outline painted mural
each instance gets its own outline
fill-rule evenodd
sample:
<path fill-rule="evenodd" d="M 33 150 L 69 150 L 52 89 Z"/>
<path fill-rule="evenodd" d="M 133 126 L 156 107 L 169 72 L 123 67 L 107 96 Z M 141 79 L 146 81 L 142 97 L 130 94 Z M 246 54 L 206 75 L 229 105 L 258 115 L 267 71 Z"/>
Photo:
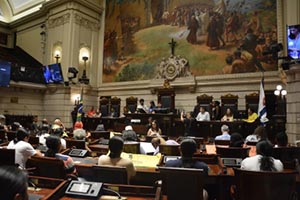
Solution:
<path fill-rule="evenodd" d="M 268 53 L 277 42 L 277 35 L 276 0 L 106 0 L 103 71 L 103 82 L 114 82 L 154 79 L 156 72 L 156 66 L 162 59 L 167 58 L 171 55 L 171 46 L 175 46 L 173 53 L 187 59 L 192 74 L 196 76 L 264 71 L 277 70 L 277 60 L 275 54 Z M 171 45 L 172 39 L 176 42 Z"/>

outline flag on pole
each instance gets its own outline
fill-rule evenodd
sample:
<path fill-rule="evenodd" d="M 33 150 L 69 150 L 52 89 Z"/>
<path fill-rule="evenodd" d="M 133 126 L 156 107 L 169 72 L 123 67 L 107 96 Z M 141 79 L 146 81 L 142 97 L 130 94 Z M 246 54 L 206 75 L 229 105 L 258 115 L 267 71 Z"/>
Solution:
<path fill-rule="evenodd" d="M 83 87 L 81 90 L 80 100 L 79 101 L 77 115 L 77 120 L 75 121 L 81 121 L 83 112 Z"/>
<path fill-rule="evenodd" d="M 264 78 L 262 78 L 260 85 L 259 99 L 258 112 L 258 117 L 260 118 L 260 122 L 263 124 L 264 124 L 269 121 L 267 117 L 267 113 L 265 97 L 264 88 Z"/>

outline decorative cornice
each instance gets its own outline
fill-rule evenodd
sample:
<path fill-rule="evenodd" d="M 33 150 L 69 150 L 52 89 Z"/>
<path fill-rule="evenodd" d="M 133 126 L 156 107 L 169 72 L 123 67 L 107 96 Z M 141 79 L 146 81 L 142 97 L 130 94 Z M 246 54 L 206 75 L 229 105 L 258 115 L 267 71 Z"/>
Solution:
<path fill-rule="evenodd" d="M 50 18 L 48 21 L 48 26 L 46 27 L 50 28 L 54 28 L 70 22 L 70 18 L 71 14 L 70 13 L 66 13 L 66 14 L 59 16 L 60 17 Z"/>
<path fill-rule="evenodd" d="M 84 17 L 79 14 L 75 13 L 74 19 L 75 17 L 75 23 L 80 25 L 81 26 L 82 26 L 93 31 L 98 31 L 100 28 L 100 21 L 98 22 L 92 21 Z"/>

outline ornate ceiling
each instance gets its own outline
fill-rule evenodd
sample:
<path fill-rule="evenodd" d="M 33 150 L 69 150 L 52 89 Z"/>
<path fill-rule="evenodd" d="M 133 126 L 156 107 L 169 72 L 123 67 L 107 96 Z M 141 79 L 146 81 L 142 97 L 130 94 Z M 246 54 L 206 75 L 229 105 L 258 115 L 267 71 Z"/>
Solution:
<path fill-rule="evenodd" d="M 1 0 L 0 3 L 0 21 L 8 23 L 12 22 L 23 17 L 39 10 L 42 4 L 43 3 L 51 0 Z"/>

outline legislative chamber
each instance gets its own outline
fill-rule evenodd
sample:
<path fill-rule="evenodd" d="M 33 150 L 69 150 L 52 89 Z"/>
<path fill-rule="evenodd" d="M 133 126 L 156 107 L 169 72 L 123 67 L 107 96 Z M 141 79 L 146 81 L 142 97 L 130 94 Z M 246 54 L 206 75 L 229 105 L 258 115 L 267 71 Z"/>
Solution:
<path fill-rule="evenodd" d="M 299 100 L 300 62 L 300 0 L 259 0 L 246 2 L 242 0 L 186 0 L 120 1 L 86 0 L 1 0 L 0 8 L 0 199 L 28 199 L 52 200 L 57 199 L 103 199 L 205 200 L 300 199 L 299 167 L 300 153 L 300 104 Z"/>

